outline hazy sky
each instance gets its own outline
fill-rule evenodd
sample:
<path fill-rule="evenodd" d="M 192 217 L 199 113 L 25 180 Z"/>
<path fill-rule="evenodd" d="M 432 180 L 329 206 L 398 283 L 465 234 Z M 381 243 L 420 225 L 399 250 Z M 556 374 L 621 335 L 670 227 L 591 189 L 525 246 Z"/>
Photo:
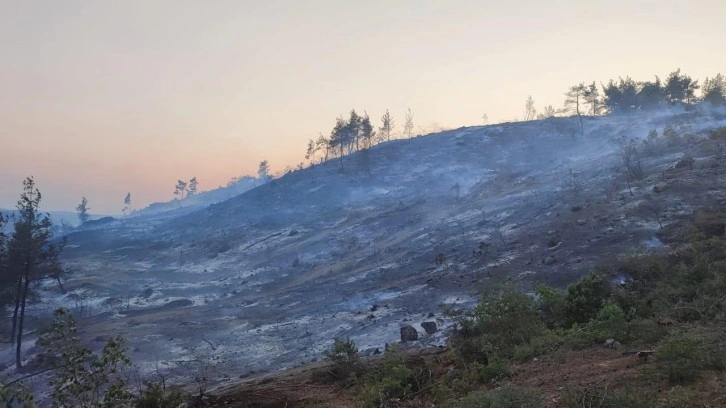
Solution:
<path fill-rule="evenodd" d="M 171 198 L 176 179 L 197 176 L 204 191 L 225 183 L 233 176 L 254 173 L 260 160 L 268 158 L 274 172 L 303 161 L 306 139 L 330 132 L 336 116 L 352 109 L 367 110 L 376 124 L 387 107 L 400 129 L 406 107 L 412 108 L 416 125 L 454 127 L 479 124 L 485 112 L 492 122 L 521 117 L 526 96 L 532 95 L 539 109 L 548 104 L 561 106 L 565 88 L 582 80 L 603 82 L 624 74 L 643 81 L 658 73 L 662 77 L 677 67 L 698 80 L 726 70 L 726 54 L 724 50 L 726 2 L 722 0 L 422 1 L 186 1 L 182 0 L 64 1 L 0 0 L 0 207 L 14 207 L 25 176 L 33 175 L 44 196 L 44 210 L 72 209 L 85 195 L 94 211 L 119 213 L 126 192 L 131 192 L 136 207 Z"/>

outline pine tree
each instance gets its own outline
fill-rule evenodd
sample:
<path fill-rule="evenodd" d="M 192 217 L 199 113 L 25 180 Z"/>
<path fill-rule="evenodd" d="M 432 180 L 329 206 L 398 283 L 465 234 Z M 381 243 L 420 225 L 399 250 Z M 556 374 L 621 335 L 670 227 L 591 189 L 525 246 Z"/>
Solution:
<path fill-rule="evenodd" d="M 89 219 L 89 215 L 90 207 L 88 207 L 88 201 L 86 197 L 82 197 L 82 199 L 80 203 L 75 208 L 78 214 L 79 219 L 81 223 L 85 223 Z"/>
<path fill-rule="evenodd" d="M 413 132 L 414 126 L 413 119 L 414 115 L 409 107 L 408 109 L 405 116 L 405 121 L 403 133 L 405 137 L 410 138 L 413 136 Z"/>
<path fill-rule="evenodd" d="M 124 200 L 124 207 L 122 210 L 122 214 L 127 215 L 128 215 L 131 209 L 131 196 L 130 192 L 128 192 Z"/>
<path fill-rule="evenodd" d="M 387 108 L 385 114 L 381 118 L 382 125 L 379 129 L 379 134 L 382 139 L 386 141 L 390 141 L 391 135 L 395 126 L 393 118 L 392 118 L 388 109 Z"/>
<path fill-rule="evenodd" d="M 373 144 L 375 132 L 371 123 L 369 115 L 364 110 L 364 115 L 360 122 L 360 133 L 364 150 L 365 149 L 370 148 Z"/>
<path fill-rule="evenodd" d="M 680 68 L 670 73 L 666 81 L 665 89 L 665 93 L 671 103 L 685 103 L 690 104 L 695 98 L 695 91 L 700 88 L 696 79 L 695 81 L 689 76 L 681 73 Z"/>
<path fill-rule="evenodd" d="M 580 131 L 581 136 L 584 136 L 584 126 L 583 122 L 582 115 L 583 106 L 585 101 L 584 97 L 586 88 L 583 82 L 579 84 L 571 87 L 569 91 L 566 94 L 565 106 L 565 110 L 570 112 L 574 112 L 579 119 Z"/>
<path fill-rule="evenodd" d="M 258 170 L 258 178 L 263 181 L 267 181 L 270 179 L 269 168 L 269 162 L 266 160 L 264 160 L 259 163 Z"/>
<path fill-rule="evenodd" d="M 9 271 L 15 282 L 14 311 L 12 319 L 12 324 L 11 342 L 16 343 L 16 366 L 19 370 L 22 366 L 21 351 L 25 312 L 27 299 L 30 292 L 31 283 L 41 280 L 47 277 L 54 277 L 60 284 L 60 277 L 63 271 L 58 259 L 65 242 L 56 244 L 51 242 L 52 236 L 52 224 L 48 215 L 39 213 L 39 204 L 41 200 L 41 195 L 31 176 L 23 181 L 24 190 L 17 205 L 19 220 L 15 223 L 12 237 L 8 244 L 8 259 Z"/>
<path fill-rule="evenodd" d="M 532 120 L 536 118 L 536 112 L 535 103 L 531 95 L 526 99 L 525 105 L 524 118 L 525 122 L 526 121 Z"/>
<path fill-rule="evenodd" d="M 594 81 L 585 88 L 584 87 L 583 96 L 585 103 L 590 105 L 589 111 L 591 115 L 596 116 L 600 114 L 600 95 L 599 90 Z"/>
<path fill-rule="evenodd" d="M 188 183 L 187 196 L 191 196 L 196 194 L 198 190 L 198 181 L 196 177 L 194 177 L 190 179 Z"/>
<path fill-rule="evenodd" d="M 726 104 L 726 79 L 720 73 L 711 79 L 707 78 L 704 81 L 702 89 L 702 97 L 703 101 L 714 105 Z"/>
<path fill-rule="evenodd" d="M 186 182 L 182 180 L 178 180 L 176 186 L 175 185 L 174 195 L 179 197 L 179 199 L 183 199 L 185 195 L 187 184 Z"/>

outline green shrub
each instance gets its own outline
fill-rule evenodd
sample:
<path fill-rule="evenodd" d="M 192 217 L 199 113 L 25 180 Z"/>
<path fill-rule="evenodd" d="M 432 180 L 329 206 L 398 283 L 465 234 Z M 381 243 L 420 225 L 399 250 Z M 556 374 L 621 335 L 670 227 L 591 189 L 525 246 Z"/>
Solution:
<path fill-rule="evenodd" d="M 141 391 L 134 404 L 134 408 L 179 408 L 185 401 L 185 396 L 178 388 L 167 388 L 163 380 L 158 382 L 147 382 L 145 389 Z"/>
<path fill-rule="evenodd" d="M 564 344 L 566 340 L 564 335 L 548 330 L 540 336 L 533 338 L 528 343 L 515 346 L 513 353 L 513 359 L 519 362 L 523 362 L 531 358 L 547 354 L 557 349 Z"/>
<path fill-rule="evenodd" d="M 699 371 L 707 367 L 707 362 L 706 356 L 702 340 L 697 338 L 679 334 L 668 337 L 663 340 L 656 349 L 656 354 L 659 370 L 667 376 L 669 382 L 676 384 L 681 384 L 691 382 L 697 377 Z"/>
<path fill-rule="evenodd" d="M 534 300 L 523 293 L 508 289 L 493 295 L 484 297 L 481 302 L 477 305 L 475 314 L 477 321 L 477 327 L 486 339 L 501 353 L 507 354 L 517 345 L 526 343 L 543 332 L 545 327 L 537 312 Z"/>
<path fill-rule="evenodd" d="M 5 407 L 34 408 L 36 407 L 34 397 L 31 390 L 25 386 L 22 382 L 6 386 L 0 383 L 0 406 Z"/>
<path fill-rule="evenodd" d="M 410 393 L 412 385 L 410 383 L 412 373 L 410 369 L 403 365 L 397 365 L 388 370 L 385 375 L 380 381 L 379 386 L 385 397 L 390 398 L 396 398 L 403 399 Z"/>
<path fill-rule="evenodd" d="M 347 380 L 351 377 L 356 377 L 360 375 L 362 367 L 360 364 L 360 359 L 358 354 L 358 350 L 353 340 L 349 339 L 343 339 L 336 337 L 333 344 L 330 349 L 324 351 L 325 358 L 333 363 L 332 372 L 335 377 L 340 380 Z"/>
<path fill-rule="evenodd" d="M 593 272 L 578 281 L 577 283 L 569 286 L 567 291 L 565 309 L 565 314 L 569 323 L 586 323 L 596 316 L 600 310 L 603 301 L 609 297 L 611 293 L 611 289 L 610 285 L 601 274 Z"/>
<path fill-rule="evenodd" d="M 538 308 L 542 319 L 549 328 L 562 327 L 566 325 L 565 305 L 566 307 L 565 293 L 559 289 L 543 285 L 538 285 L 534 288 L 538 299 Z"/>
<path fill-rule="evenodd" d="M 54 376 L 49 382 L 55 407 L 91 407 L 122 406 L 131 402 L 132 396 L 126 389 L 128 381 L 121 373 L 122 369 L 131 363 L 125 354 L 123 338 L 119 337 L 109 339 L 99 355 L 95 355 L 87 348 L 82 345 L 78 336 L 75 321 L 70 311 L 64 308 L 57 308 L 53 314 L 54 319 L 51 331 L 40 338 L 38 343 L 47 352 L 57 357 Z"/>

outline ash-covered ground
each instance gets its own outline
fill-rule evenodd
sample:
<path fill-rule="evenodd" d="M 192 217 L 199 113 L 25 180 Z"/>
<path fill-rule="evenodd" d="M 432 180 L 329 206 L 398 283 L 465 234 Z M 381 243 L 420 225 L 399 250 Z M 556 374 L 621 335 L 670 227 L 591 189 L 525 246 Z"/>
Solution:
<path fill-rule="evenodd" d="M 55 306 L 66 305 L 78 313 L 83 339 L 99 349 L 107 337 L 118 334 L 126 339 L 130 356 L 144 374 L 160 368 L 181 382 L 192 367 L 212 367 L 213 383 L 283 369 L 320 358 L 335 336 L 352 338 L 365 354 L 400 340 L 400 327 L 410 324 L 418 330 L 421 345 L 442 345 L 453 323 L 447 312 L 471 308 L 481 291 L 508 281 L 526 290 L 537 282 L 561 286 L 588 272 L 596 263 L 628 251 L 668 249 L 658 239 L 658 231 L 704 207 L 719 207 L 726 199 L 723 189 L 726 165 L 719 141 L 709 137 L 709 131 L 726 125 L 726 112 L 695 110 L 584 119 L 584 137 L 576 117 L 460 129 L 389 143 L 287 175 L 222 202 L 192 212 L 183 209 L 147 213 L 88 226 L 70 234 L 62 262 L 73 271 L 65 283 L 66 294 L 47 281 L 32 308 L 26 355 L 30 363 L 37 351 L 33 340 Z M 622 158 L 622 140 L 636 142 L 644 177 L 638 181 L 628 176 Z M 11 348 L 6 344 L 0 352 L 4 376 L 14 376 Z M 419 324 L 436 321 L 439 331 L 428 335 Z M 660 138 L 645 142 L 651 129 L 657 129 Z M 676 132 L 676 139 L 662 136 L 667 126 Z"/>

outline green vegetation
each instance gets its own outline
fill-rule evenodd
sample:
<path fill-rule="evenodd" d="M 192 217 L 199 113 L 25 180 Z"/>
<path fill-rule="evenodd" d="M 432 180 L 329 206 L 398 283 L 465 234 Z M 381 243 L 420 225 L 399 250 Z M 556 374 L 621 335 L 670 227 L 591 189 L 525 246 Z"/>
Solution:
<path fill-rule="evenodd" d="M 629 360 L 634 367 L 628 381 L 617 376 L 587 385 L 558 384 L 558 407 L 602 407 L 691 406 L 694 399 L 702 398 L 692 386 L 701 377 L 726 370 L 726 344 L 721 336 L 726 309 L 726 243 L 721 216 L 700 214 L 689 233 L 677 228 L 661 238 L 671 241 L 677 250 L 666 256 L 643 253 L 628 254 L 607 262 L 565 289 L 536 285 L 530 295 L 510 285 L 488 291 L 471 313 L 459 316 L 459 329 L 451 339 L 448 349 L 427 357 L 414 356 L 395 347 L 387 351 L 382 359 L 365 362 L 357 376 L 358 382 L 347 390 L 355 394 L 361 406 L 372 407 L 386 406 L 407 407 L 421 406 L 427 402 L 449 407 L 543 407 L 545 398 L 536 387 L 521 386 L 516 374 L 520 364 L 536 366 L 532 359 L 555 360 L 575 355 L 581 350 Z M 336 370 L 358 361 L 350 340 L 337 340 L 327 354 Z M 599 370 L 589 364 L 587 370 Z"/>

